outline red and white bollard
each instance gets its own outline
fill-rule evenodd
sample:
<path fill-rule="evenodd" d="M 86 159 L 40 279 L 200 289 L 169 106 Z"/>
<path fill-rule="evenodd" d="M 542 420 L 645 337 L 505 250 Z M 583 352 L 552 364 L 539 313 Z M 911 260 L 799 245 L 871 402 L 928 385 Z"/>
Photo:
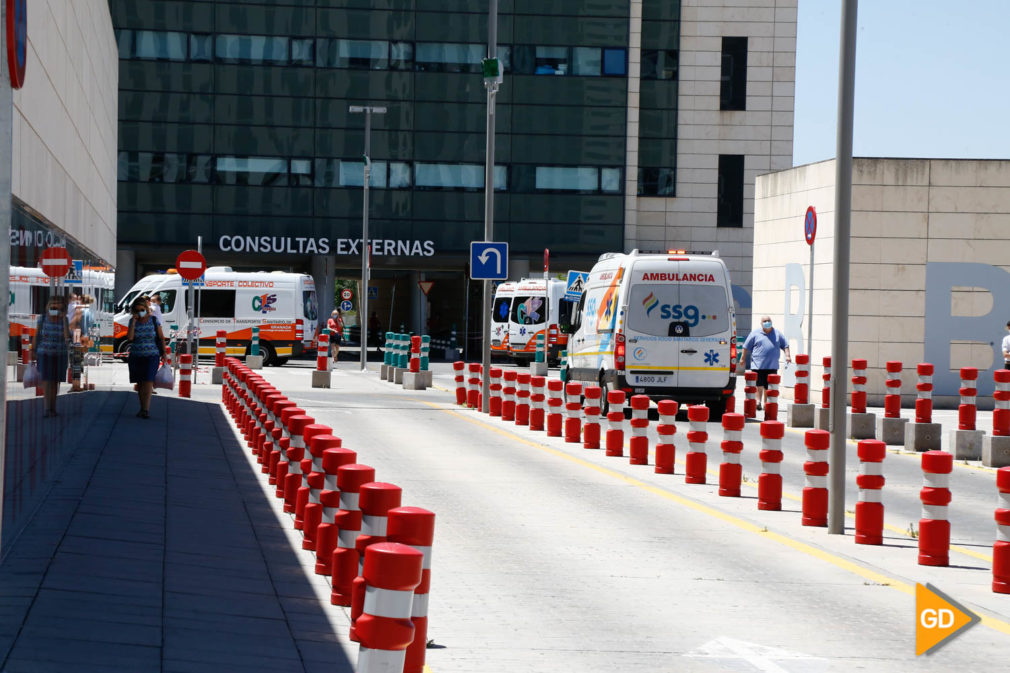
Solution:
<path fill-rule="evenodd" d="M 859 473 L 856 478 L 858 490 L 858 501 L 855 506 L 855 543 L 860 544 L 881 545 L 883 537 L 884 507 L 882 501 L 882 490 L 885 484 L 883 473 L 883 464 L 886 454 L 886 445 L 883 441 L 866 439 L 858 442 L 857 452 L 860 462 Z"/>
<path fill-rule="evenodd" d="M 361 529 L 362 517 L 359 505 L 359 493 L 362 486 L 375 480 L 375 469 L 369 466 L 360 464 L 349 464 L 338 467 L 337 476 L 340 508 L 335 516 L 335 524 L 338 530 L 336 547 L 332 552 L 330 562 L 331 584 L 331 605 L 351 606 L 352 588 L 353 582 L 358 572 L 358 560 L 355 543 Z"/>
<path fill-rule="evenodd" d="M 304 434 L 306 428 L 314 423 L 314 419 L 304 414 L 289 417 L 288 430 L 290 434 L 289 445 L 286 452 L 287 458 L 287 474 L 285 474 L 283 495 L 284 503 L 283 508 L 285 512 L 292 513 L 296 512 L 298 490 L 301 486 L 303 481 L 302 461 L 305 457 L 306 449 Z"/>
<path fill-rule="evenodd" d="M 757 373 L 753 371 L 747 371 L 745 374 L 745 389 L 744 414 L 745 418 L 757 418 L 757 398 L 756 400 L 757 389 L 756 385 L 757 379 Z"/>
<path fill-rule="evenodd" d="M 866 413 L 867 396 L 866 389 L 867 380 L 866 371 L 868 364 L 866 359 L 854 359 L 851 361 L 852 365 L 853 374 L 851 378 L 852 390 L 850 395 L 851 401 L 851 413 Z"/>
<path fill-rule="evenodd" d="M 309 439 L 309 448 L 312 455 L 310 470 L 306 475 L 306 483 L 309 489 L 306 503 L 303 507 L 303 549 L 316 552 L 318 541 L 318 529 L 322 525 L 325 506 L 322 501 L 323 489 L 328 489 L 327 476 L 324 465 L 325 451 L 341 449 L 342 440 L 330 434 L 318 434 Z M 333 503 L 332 514 L 335 514 L 337 503 Z M 332 477 L 335 487 L 335 469 Z M 354 462 L 354 457 L 347 462 Z"/>
<path fill-rule="evenodd" d="M 323 451 L 324 485 L 320 495 L 320 502 L 323 508 L 321 520 L 316 530 L 316 558 L 315 573 L 328 576 L 332 573 L 332 555 L 336 547 L 339 529 L 336 522 L 340 506 L 340 491 L 338 483 L 339 468 L 345 465 L 355 464 L 357 457 L 354 451 L 344 448 L 330 448 Z"/>
<path fill-rule="evenodd" d="M 685 458 L 685 483 L 696 484 L 706 484 L 707 461 L 706 444 L 708 440 L 708 434 L 706 429 L 710 414 L 709 407 L 702 405 L 693 405 L 688 407 L 688 417 L 690 428 L 687 434 L 689 448 Z"/>
<path fill-rule="evenodd" d="M 359 504 L 362 514 L 362 522 L 361 533 L 355 541 L 358 562 L 357 575 L 352 582 L 351 624 L 349 638 L 355 641 L 359 640 L 357 633 L 357 623 L 363 612 L 365 593 L 365 583 L 363 571 L 363 565 L 367 550 L 372 545 L 387 542 L 388 511 L 401 506 L 402 489 L 396 485 L 383 482 L 373 482 L 362 485 L 359 495 Z"/>
<path fill-rule="evenodd" d="M 31 338 L 28 334 L 23 332 L 21 336 L 21 360 L 22 364 L 27 365 L 31 363 Z"/>
<path fill-rule="evenodd" d="M 739 497 L 741 492 L 742 470 L 740 454 L 743 450 L 742 433 L 746 420 L 744 415 L 736 413 L 726 413 L 722 416 L 723 438 L 720 447 L 723 453 L 719 474 L 719 496 Z"/>
<path fill-rule="evenodd" d="M 997 491 L 997 504 L 994 515 L 997 526 L 996 535 L 993 551 L 993 579 L 992 590 L 997 593 L 1010 594 L 1010 467 L 1002 467 L 997 472 L 996 479 Z"/>
<path fill-rule="evenodd" d="M 467 397 L 466 401 L 467 407 L 480 410 L 479 398 L 480 396 L 481 374 L 481 363 L 468 363 L 468 370 L 469 376 L 467 382 Z"/>
<path fill-rule="evenodd" d="M 306 509 L 312 496 L 312 490 L 316 491 L 316 503 L 318 503 L 318 495 L 321 488 L 324 476 L 322 472 L 321 461 L 316 465 L 311 447 L 315 443 L 318 449 L 322 447 L 319 443 L 314 441 L 317 437 L 332 437 L 332 428 L 322 424 L 312 423 L 304 428 L 303 432 L 304 454 L 300 465 L 303 479 L 296 492 L 294 525 L 295 529 L 304 531 L 306 523 L 305 517 Z M 318 525 L 318 518 L 322 510 L 313 508 L 313 515 L 317 517 L 315 524 Z M 333 437 L 336 441 L 332 446 L 340 446 L 341 439 Z M 302 548 L 312 550 L 311 546 Z M 304 543 L 309 536 L 305 536 Z"/>
<path fill-rule="evenodd" d="M 781 444 L 785 427 L 783 423 L 776 421 L 763 421 L 760 426 L 760 432 L 762 439 L 762 449 L 759 454 L 762 465 L 762 470 L 758 480 L 758 510 L 781 511 L 782 484 L 781 465 L 783 458 Z"/>
<path fill-rule="evenodd" d="M 601 445 L 600 441 L 601 437 L 600 416 L 601 412 L 602 388 L 594 385 L 585 387 L 583 413 L 585 418 L 583 428 L 583 447 L 587 449 L 599 449 Z"/>
<path fill-rule="evenodd" d="M 623 456 L 624 436 L 624 407 L 626 396 L 624 391 L 607 391 L 608 406 L 609 410 L 606 416 L 608 423 L 608 428 L 605 441 L 606 455 L 619 457 Z"/>
<path fill-rule="evenodd" d="M 530 404 L 530 394 L 531 374 L 528 372 L 519 372 L 517 375 L 517 397 L 514 421 L 516 425 L 525 426 L 529 426 Z"/>
<path fill-rule="evenodd" d="M 976 405 L 978 369 L 974 367 L 964 367 L 960 369 L 961 385 L 959 389 L 960 401 L 958 409 L 958 430 L 976 430 L 977 409 Z"/>
<path fill-rule="evenodd" d="M 826 409 L 830 409 L 831 397 L 831 356 L 825 356 L 822 361 L 823 370 L 822 379 L 821 404 L 821 408 Z"/>
<path fill-rule="evenodd" d="M 994 394 L 994 409 L 992 418 L 993 428 L 992 436 L 1010 436 L 1010 370 L 1001 369 L 994 372 L 995 389 Z"/>
<path fill-rule="evenodd" d="M 903 364 L 899 361 L 887 361 L 885 365 L 886 372 L 884 408 L 884 418 L 900 418 L 901 400 L 901 388 L 902 384 L 901 380 Z"/>
<path fill-rule="evenodd" d="M 809 355 L 803 354 L 797 354 L 795 358 L 796 368 L 795 376 L 796 380 L 794 388 L 794 404 L 808 404 L 809 396 L 809 382 L 810 364 Z"/>
<path fill-rule="evenodd" d="M 227 332 L 224 330 L 216 330 L 215 357 L 215 367 L 225 367 Z"/>
<path fill-rule="evenodd" d="M 768 381 L 764 412 L 764 421 L 776 421 L 777 418 L 779 394 L 780 394 L 779 386 L 781 379 L 780 375 L 776 374 L 768 374 Z"/>
<path fill-rule="evenodd" d="M 317 356 L 316 371 L 326 372 L 329 371 L 329 334 L 325 331 L 319 334 L 317 345 Z"/>
<path fill-rule="evenodd" d="M 410 343 L 410 354 L 408 364 L 408 371 L 412 373 L 420 373 L 420 355 L 422 339 L 421 336 L 412 336 Z"/>
<path fill-rule="evenodd" d="M 404 671 L 407 650 L 415 637 L 415 628 L 411 620 L 414 591 L 421 582 L 424 554 L 413 547 L 397 543 L 384 542 L 372 545 L 365 550 L 363 570 L 362 612 L 354 627 L 360 643 L 359 655 L 356 669 L 357 673 L 388 673 Z"/>
<path fill-rule="evenodd" d="M 489 415 L 492 417 L 500 417 L 502 412 L 502 370 L 499 368 L 491 368 L 489 374 Z"/>
<path fill-rule="evenodd" d="M 422 673 L 424 669 L 428 626 L 428 602 L 430 591 L 432 552 L 434 536 L 435 514 L 419 507 L 398 507 L 388 513 L 388 541 L 411 546 L 423 554 L 421 582 L 414 590 L 411 612 L 411 621 L 414 626 L 414 638 L 407 650 L 403 673 Z"/>
<path fill-rule="evenodd" d="M 582 384 L 574 382 L 568 382 L 565 389 L 567 400 L 565 404 L 566 416 L 564 424 L 564 440 L 568 443 L 579 443 L 581 440 L 581 402 Z"/>
<path fill-rule="evenodd" d="M 830 442 L 830 433 L 824 430 L 814 429 L 806 431 L 804 441 L 807 453 L 807 460 L 804 464 L 805 484 L 802 494 L 802 525 L 823 527 L 827 525 L 828 509 L 828 476 L 829 472 L 828 453 Z"/>
<path fill-rule="evenodd" d="M 179 357 L 180 363 L 179 386 L 179 397 L 184 398 L 191 398 L 192 374 L 192 362 L 193 356 L 189 354 L 183 354 Z"/>
<path fill-rule="evenodd" d="M 917 397 L 915 405 L 915 423 L 932 423 L 932 393 L 933 389 L 932 378 L 934 368 L 932 364 L 928 363 L 918 363 L 917 368 L 918 381 L 916 386 L 917 392 Z"/>
<path fill-rule="evenodd" d="M 632 411 L 632 417 L 630 421 L 632 436 L 629 442 L 629 463 L 633 465 L 647 465 L 649 442 L 647 432 L 649 423 L 648 414 L 650 399 L 647 395 L 635 395 L 631 397 L 630 404 Z"/>
<path fill-rule="evenodd" d="M 545 389 L 547 380 L 545 376 L 532 376 L 530 384 L 531 388 L 530 402 L 529 427 L 530 431 L 543 431 L 545 427 L 546 412 L 545 407 L 545 399 L 546 401 Z"/>
<path fill-rule="evenodd" d="M 943 451 L 928 451 L 923 453 L 921 462 L 923 473 L 924 485 L 920 492 L 920 497 L 922 504 L 922 518 L 919 522 L 918 546 L 919 550 L 918 561 L 919 565 L 938 566 L 949 566 L 950 526 L 948 515 L 948 507 L 952 499 L 949 487 L 949 478 L 953 468 L 953 455 Z"/>
<path fill-rule="evenodd" d="M 672 400 L 661 400 L 657 405 L 659 417 L 657 427 L 658 440 L 655 449 L 655 466 L 654 473 L 659 474 L 674 474 L 676 448 L 674 438 L 676 431 L 675 421 L 679 406 L 677 402 Z"/>
<path fill-rule="evenodd" d="M 467 364 L 461 361 L 457 361 L 453 363 L 454 376 L 456 387 L 455 386 L 456 401 L 457 405 L 465 405 L 467 401 L 467 391 L 465 385 L 465 377 L 464 372 Z"/>
<path fill-rule="evenodd" d="M 548 379 L 547 384 L 548 395 L 547 402 L 546 432 L 548 436 L 554 437 L 558 437 L 562 436 L 563 428 L 563 416 L 562 412 L 564 405 L 563 396 L 564 382 L 556 379 Z"/>
<path fill-rule="evenodd" d="M 516 414 L 516 385 L 518 374 L 515 370 L 504 370 L 503 374 L 504 382 L 501 415 L 502 420 L 515 422 Z"/>

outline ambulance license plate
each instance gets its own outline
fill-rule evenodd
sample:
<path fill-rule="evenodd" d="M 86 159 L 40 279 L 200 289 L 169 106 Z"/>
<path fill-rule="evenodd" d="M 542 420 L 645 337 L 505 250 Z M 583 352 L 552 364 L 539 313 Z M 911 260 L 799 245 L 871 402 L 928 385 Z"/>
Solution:
<path fill-rule="evenodd" d="M 660 375 L 634 375 L 632 383 L 638 385 L 660 385 L 667 384 L 669 377 Z"/>

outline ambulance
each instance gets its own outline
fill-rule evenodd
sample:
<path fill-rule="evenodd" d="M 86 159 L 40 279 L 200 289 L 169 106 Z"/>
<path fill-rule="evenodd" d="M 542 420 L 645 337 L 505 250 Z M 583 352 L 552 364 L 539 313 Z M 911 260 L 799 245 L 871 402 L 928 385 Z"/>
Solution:
<path fill-rule="evenodd" d="M 630 254 L 604 253 L 591 271 L 577 311 L 577 324 L 569 345 L 569 378 L 603 386 L 607 390 L 622 390 L 629 395 L 644 394 L 655 400 L 672 399 L 682 404 L 708 404 L 714 418 L 724 413 L 727 399 L 734 393 L 736 380 L 736 325 L 729 273 L 724 261 L 715 255 L 686 254 L 677 250 L 662 254 L 643 254 L 634 249 Z"/>
<path fill-rule="evenodd" d="M 527 362 L 535 358 L 537 334 L 545 334 L 546 361 L 556 363 L 560 358 L 560 352 L 566 349 L 568 342 L 567 328 L 570 324 L 575 303 L 565 299 L 567 284 L 560 279 L 527 278 L 516 282 L 512 299 L 508 328 L 508 352 L 514 360 Z"/>
<path fill-rule="evenodd" d="M 20 349 L 19 341 L 22 334 L 34 337 L 39 316 L 44 310 L 50 294 L 50 279 L 40 268 L 11 266 L 9 276 L 10 287 L 9 308 L 9 331 L 11 339 L 10 348 L 15 351 Z M 91 334 L 85 336 L 98 341 L 100 352 L 111 353 L 113 349 L 114 281 L 114 275 L 108 267 L 96 267 L 84 266 L 79 283 L 69 284 L 62 280 L 57 280 L 57 294 L 66 297 L 70 295 L 90 295 L 94 300 L 91 305 L 92 319 Z"/>
<path fill-rule="evenodd" d="M 300 355 L 312 346 L 317 329 L 318 307 L 313 278 L 309 275 L 277 271 L 237 272 L 228 267 L 210 267 L 205 272 L 202 285 L 195 291 L 194 324 L 199 340 L 199 355 L 214 356 L 217 330 L 224 330 L 227 334 L 227 352 L 230 356 L 245 357 L 249 352 L 253 326 L 259 327 L 259 346 L 265 365 L 283 365 L 289 358 Z M 138 281 L 124 296 L 117 305 L 119 312 L 115 317 L 115 349 L 118 354 L 128 353 L 127 335 L 131 304 L 137 296 L 159 294 L 162 307 L 162 320 L 166 337 L 173 333 L 184 343 L 188 328 L 187 283 L 171 268 L 167 273 L 150 275 Z"/>
<path fill-rule="evenodd" d="M 491 315 L 491 353 L 492 357 L 508 356 L 509 330 L 509 321 L 516 282 L 505 282 L 498 285 L 495 291 Z"/>

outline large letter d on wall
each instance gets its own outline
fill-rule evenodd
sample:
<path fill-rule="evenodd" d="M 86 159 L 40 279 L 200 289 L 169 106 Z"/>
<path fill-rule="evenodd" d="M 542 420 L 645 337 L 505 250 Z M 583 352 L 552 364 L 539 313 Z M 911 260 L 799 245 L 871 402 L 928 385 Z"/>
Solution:
<path fill-rule="evenodd" d="M 958 396 L 960 379 L 958 373 L 951 371 L 952 366 L 959 368 L 963 363 L 950 363 L 950 345 L 952 341 L 993 342 L 994 360 L 998 367 L 1002 367 L 1001 341 L 1006 322 L 1010 317 L 1010 274 L 1000 268 L 986 264 L 933 262 L 926 265 L 926 304 L 924 346 L 925 360 L 935 365 L 935 372 L 933 380 L 935 395 Z M 984 316 L 952 316 L 951 312 L 953 288 L 975 287 L 987 290 L 992 296 L 992 310 Z M 994 389 L 992 376 L 980 373 L 977 392 L 981 395 L 991 395 Z"/>

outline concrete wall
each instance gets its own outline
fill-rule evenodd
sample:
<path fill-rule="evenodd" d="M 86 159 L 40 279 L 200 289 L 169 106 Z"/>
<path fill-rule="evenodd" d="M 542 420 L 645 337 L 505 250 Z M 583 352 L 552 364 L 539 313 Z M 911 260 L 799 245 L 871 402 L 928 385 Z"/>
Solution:
<path fill-rule="evenodd" d="M 32 0 L 28 7 L 28 47 L 25 86 L 14 93 L 13 194 L 45 220 L 66 232 L 109 264 L 115 264 L 116 225 L 118 84 L 118 53 L 107 1 L 101 0 Z"/>
<path fill-rule="evenodd" d="M 870 398 L 882 400 L 885 361 L 899 360 L 905 363 L 904 388 L 907 404 L 915 385 L 914 364 L 929 361 L 937 368 L 934 377 L 937 404 L 956 404 L 960 367 L 980 368 L 979 392 L 991 395 L 993 366 L 1003 367 L 999 348 L 1010 313 L 1010 212 L 1010 161 L 899 159 L 855 159 L 853 173 L 851 257 L 850 276 L 850 358 L 868 358 Z M 804 215 L 808 206 L 816 207 L 818 227 L 814 253 L 813 356 L 817 363 L 830 352 L 834 239 L 834 160 L 758 177 L 757 183 L 754 251 L 754 312 L 769 314 L 788 333 L 796 352 L 806 352 L 806 318 L 810 251 L 803 238 Z M 814 368 L 814 382 L 820 381 L 820 366 Z"/>
<path fill-rule="evenodd" d="M 718 249 L 731 271 L 733 283 L 750 293 L 752 281 L 751 259 L 754 221 L 754 183 L 758 175 L 792 166 L 797 0 L 754 0 L 731 2 L 720 0 L 682 0 L 681 14 L 676 198 L 637 197 L 637 152 L 633 163 L 630 152 L 637 149 L 639 52 L 635 32 L 636 4 L 633 0 L 629 79 L 629 157 L 627 176 L 626 248 L 649 249 L 681 248 L 706 251 Z M 748 36 L 748 67 L 746 111 L 720 111 L 721 48 L 723 36 Z M 716 228 L 719 154 L 745 154 L 744 228 Z M 750 325 L 750 309 L 740 305 L 737 323 L 743 327 Z"/>

